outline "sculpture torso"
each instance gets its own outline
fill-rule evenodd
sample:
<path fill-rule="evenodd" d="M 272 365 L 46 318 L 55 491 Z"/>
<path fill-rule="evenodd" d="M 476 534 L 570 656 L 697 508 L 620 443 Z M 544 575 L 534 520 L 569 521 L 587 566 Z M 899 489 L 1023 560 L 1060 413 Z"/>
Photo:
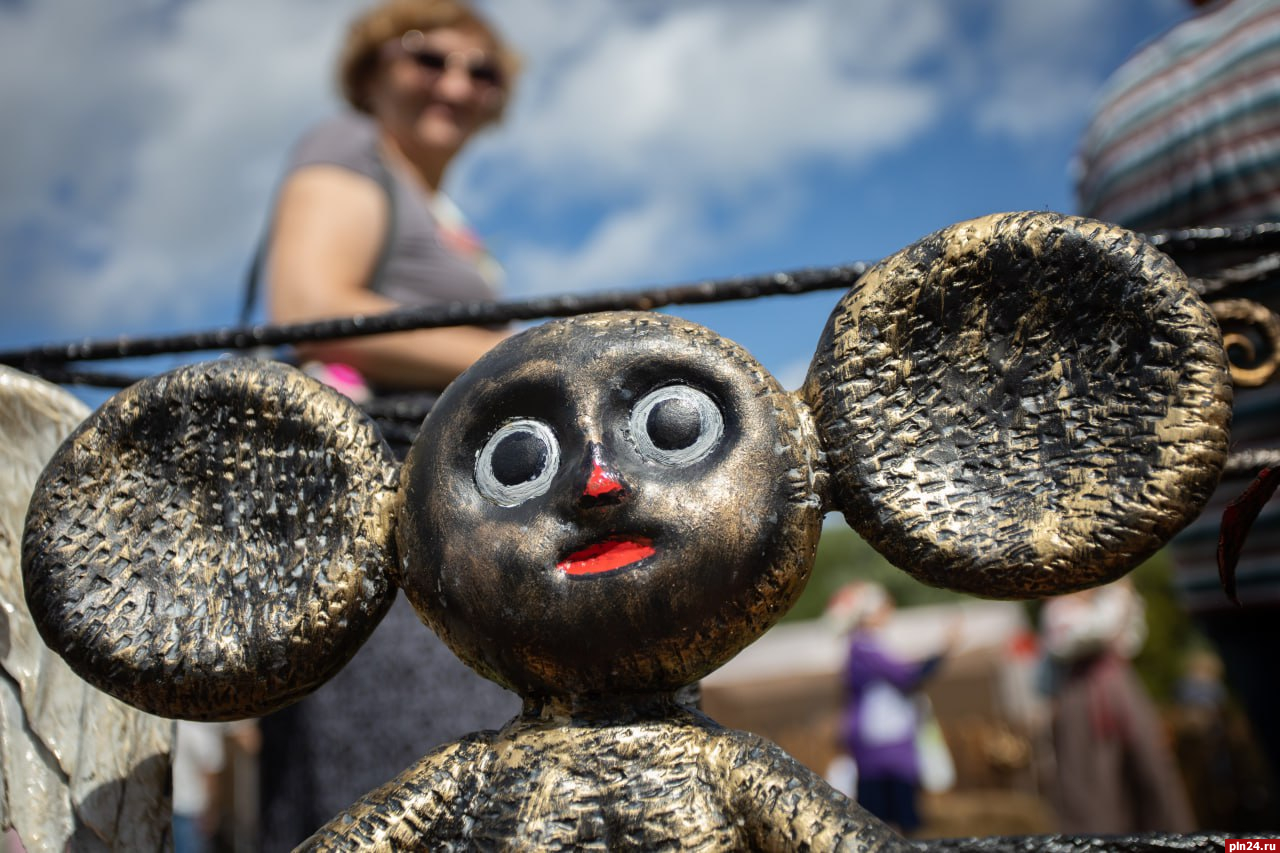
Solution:
<path fill-rule="evenodd" d="M 724 728 L 698 713 L 672 708 L 668 713 L 596 719 L 526 712 L 498 732 L 479 733 L 437 750 L 333 820 L 303 846 L 308 849 L 416 850 L 421 838 L 431 838 L 433 849 L 764 850 L 819 849 L 892 850 L 901 840 L 861 814 L 861 810 L 771 743 L 753 735 Z"/>

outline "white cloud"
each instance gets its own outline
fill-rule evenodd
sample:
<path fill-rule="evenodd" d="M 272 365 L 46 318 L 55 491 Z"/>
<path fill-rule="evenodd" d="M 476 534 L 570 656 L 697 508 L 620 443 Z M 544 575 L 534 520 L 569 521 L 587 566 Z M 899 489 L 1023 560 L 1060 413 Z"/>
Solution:
<path fill-rule="evenodd" d="M 1007 135 L 1028 143 L 1065 130 L 1072 130 L 1090 111 L 1099 87 L 1112 69 L 1106 59 L 1118 48 L 1125 52 L 1135 45 L 1114 43 L 1116 6 L 1113 0 L 1076 0 L 1070 3 L 1028 3 L 1023 0 L 1001 0 L 990 8 L 995 23 L 985 40 L 987 49 L 980 55 L 982 66 L 972 93 L 976 127 L 992 135 Z M 1145 0 L 1135 4 L 1132 13 L 1155 18 L 1158 12 L 1168 16 L 1170 7 L 1186 7 L 1185 0 Z"/>
<path fill-rule="evenodd" d="M 555 84 L 534 86 L 517 108 L 512 129 L 495 155 L 516 162 L 531 183 L 565 175 L 567 166 L 584 179 L 560 192 L 695 185 L 717 191 L 778 173 L 802 159 L 821 154 L 856 164 L 921 130 L 937 107 L 938 95 L 927 83 L 898 75 L 896 66 L 877 67 L 858 52 L 875 40 L 852 25 L 845 34 L 832 31 L 843 16 L 834 12 L 840 5 L 812 1 L 789 3 L 687 3 L 654 20 L 624 6 L 575 44 L 558 43 L 544 54 L 531 44 L 532 65 Z M 935 16 L 915 16 L 914 29 L 942 30 Z M 903 45 L 911 45 L 911 30 L 903 30 Z"/>
<path fill-rule="evenodd" d="M 1077 0 L 1071 3 L 1029 4 L 1015 0 L 1005 0 L 994 8 L 994 23 L 990 36 L 991 51 L 984 59 L 976 92 L 975 120 L 979 128 L 991 134 L 1008 134 L 1027 141 L 1069 124 L 1084 114 L 1101 78 L 1097 62 L 1087 62 L 1103 40 L 1070 38 L 1072 34 L 1099 31 L 1115 8 L 1109 0 Z"/>
<path fill-rule="evenodd" d="M 508 124 L 461 160 L 452 185 L 465 206 L 502 225 L 512 294 L 684 279 L 697 265 L 787 231 L 824 203 L 796 177 L 800 169 L 831 168 L 852 175 L 956 119 L 997 134 L 1033 139 L 1077 115 L 1099 71 L 1073 54 L 1113 12 L 1106 0 L 1061 4 L 966 0 L 696 0 L 619 3 L 612 0 L 489 0 L 485 6 L 529 60 Z M 110 3 L 45 0 L 0 7 L 0 152 L 0 251 L 9 299 L 26 313 L 0 320 L 0 332 L 38 326 L 56 336 L 212 326 L 231 320 L 238 289 L 288 147 L 305 125 L 333 107 L 331 64 L 343 26 L 364 0 L 114 0 Z M 970 33 L 961 27 L 979 9 L 992 26 Z M 1157 7 L 1177 0 L 1144 0 Z"/>
<path fill-rule="evenodd" d="M 186 4 L 169 38 L 157 42 L 138 59 L 147 79 L 166 82 L 155 112 L 164 120 L 130 152 L 129 163 L 138 191 L 124 198 L 112 214 L 112 230 L 126 250 L 113 253 L 99 274 L 95 290 L 101 299 L 115 299 L 142 288 L 170 307 L 170 318 L 191 326 L 231 322 L 236 280 L 229 281 L 227 289 L 203 301 L 179 290 L 181 279 L 192 276 L 213 277 L 245 266 L 262 227 L 269 197 L 287 148 L 300 127 L 329 108 L 329 80 L 320 58 L 330 53 L 337 32 L 332 22 L 348 13 L 340 2 L 315 3 L 314 14 L 300 14 L 299 8 L 222 2 Z M 221 310 L 211 319 L 210 304 Z M 255 27 L 245 26 L 251 14 Z"/>
<path fill-rule="evenodd" d="M 526 2 L 495 3 L 497 19 L 514 23 L 510 30 L 542 77 L 522 92 L 508 128 L 467 165 L 460 193 L 485 210 L 497 209 L 513 196 L 534 197 L 549 215 L 576 201 L 604 196 L 617 199 L 610 214 L 575 242 L 558 248 L 540 244 L 517 248 L 507 256 L 512 280 L 536 292 L 658 278 L 714 254 L 729 252 L 755 238 L 762 226 L 785 229 L 791 208 L 778 200 L 787 196 L 794 168 L 818 159 L 854 169 L 925 130 L 941 109 L 940 94 L 932 84 L 901 72 L 944 39 L 947 30 L 937 4 L 920 4 L 912 14 L 885 0 L 864 4 L 873 27 L 846 14 L 843 2 L 747 3 L 697 2 L 671 6 L 660 15 L 624 5 L 578 2 L 576 9 L 589 24 L 540 43 L 546 32 L 529 22 Z M 713 224 L 707 208 L 728 203 L 730 221 Z M 889 52 L 880 26 L 893 29 L 899 48 Z"/>
<path fill-rule="evenodd" d="M 844 171 L 862 169 L 886 153 L 905 148 L 946 121 L 1029 144 L 1070 131 L 1083 117 L 1106 70 L 1098 63 L 1103 32 L 1116 12 L 1107 0 L 1054 4 L 880 0 L 808 0 L 785 3 L 709 0 L 639 6 L 577 0 L 550 26 L 526 0 L 497 0 L 490 4 L 528 55 L 536 78 L 518 102 L 508 128 L 464 165 L 461 194 L 481 211 L 492 211 L 519 199 L 550 219 L 583 199 L 614 199 L 602 218 L 573 239 L 517 247 L 506 256 L 513 283 L 533 291 L 555 291 L 616 281 L 650 280 L 717 254 L 728 255 L 757 238 L 760 232 L 734 220 L 717 222 L 696 212 L 724 202 L 740 217 L 748 210 L 755 223 L 802 166 L 819 162 Z M 695 239 L 657 241 L 657 213 L 683 207 L 680 221 L 697 229 Z M 783 233 L 812 200 L 776 210 L 772 227 Z"/>
<path fill-rule="evenodd" d="M 48 236 L 49 252 L 29 260 L 43 305 L 71 335 L 103 328 L 108 321 L 127 329 L 149 323 L 192 327 L 230 321 L 237 274 L 251 254 L 281 159 L 298 128 L 327 109 L 329 82 L 324 63 L 351 2 L 260 4 L 239 0 L 162 5 L 139 0 L 86 6 L 68 0 L 47 0 L 5 12 L 0 44 L 8 115 L 2 131 L 4 198 L 0 205 L 0 234 L 7 243 L 34 229 Z M 218 292 L 190 292 L 190 280 L 226 280 Z M 94 256 L 94 263 L 68 266 L 65 255 L 74 252 Z"/>
<path fill-rule="evenodd" d="M 547 293 L 600 290 L 636 282 L 626 280 L 628 273 L 638 272 L 653 277 L 653 283 L 679 273 L 680 267 L 699 252 L 701 230 L 693 206 L 675 203 L 664 197 L 652 197 L 645 205 L 617 211 L 589 235 L 584 243 L 567 251 L 526 244 L 514 250 L 508 261 L 509 266 L 522 271 L 525 288 Z"/>

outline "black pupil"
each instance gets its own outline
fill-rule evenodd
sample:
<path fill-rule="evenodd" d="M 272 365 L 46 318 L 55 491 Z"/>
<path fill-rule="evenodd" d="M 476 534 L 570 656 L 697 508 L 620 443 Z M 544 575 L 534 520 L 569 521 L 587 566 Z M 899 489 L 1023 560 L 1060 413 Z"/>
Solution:
<path fill-rule="evenodd" d="M 646 422 L 646 426 L 650 439 L 657 448 L 669 451 L 684 449 L 694 444 L 701 434 L 701 421 L 699 407 L 690 401 L 678 398 L 670 398 L 657 403 L 649 412 Z"/>
<path fill-rule="evenodd" d="M 547 448 L 543 439 L 531 432 L 519 431 L 506 436 L 499 441 L 491 455 L 491 465 L 494 476 L 502 485 L 511 486 L 530 481 L 538 477 L 544 470 L 548 456 Z"/>

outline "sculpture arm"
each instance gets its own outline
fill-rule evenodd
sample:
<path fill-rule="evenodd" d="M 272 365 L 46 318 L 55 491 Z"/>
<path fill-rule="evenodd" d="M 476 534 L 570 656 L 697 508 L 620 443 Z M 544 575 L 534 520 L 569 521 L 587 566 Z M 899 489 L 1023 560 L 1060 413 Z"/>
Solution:
<path fill-rule="evenodd" d="M 493 753 L 487 733 L 477 733 L 434 750 L 390 782 L 371 792 L 331 820 L 296 849 L 300 851 L 421 851 L 426 839 L 438 844 L 448 840 L 466 841 L 466 817 L 459 810 L 483 794 L 485 769 Z"/>
<path fill-rule="evenodd" d="M 725 734 L 734 742 L 729 751 L 728 783 L 734 799 L 733 808 L 743 820 L 754 849 L 770 851 L 789 851 L 803 849 L 818 851 L 903 851 L 911 849 L 907 842 L 881 822 L 773 743 L 743 732 L 730 731 Z"/>

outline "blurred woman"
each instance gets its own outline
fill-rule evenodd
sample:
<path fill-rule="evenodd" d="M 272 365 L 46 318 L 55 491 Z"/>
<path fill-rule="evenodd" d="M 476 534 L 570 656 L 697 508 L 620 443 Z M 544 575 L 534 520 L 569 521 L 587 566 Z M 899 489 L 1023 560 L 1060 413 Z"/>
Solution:
<path fill-rule="evenodd" d="M 310 130 L 295 149 L 274 210 L 268 261 L 268 307 L 271 320 L 282 323 L 382 312 L 399 306 L 492 299 L 497 285 L 494 264 L 442 189 L 451 162 L 476 133 L 502 116 L 517 70 L 516 57 L 489 24 L 458 0 L 388 0 L 362 14 L 351 24 L 338 68 L 342 90 L 352 109 Z M 359 797 L 390 779 L 433 747 L 475 730 L 500 726 L 520 709 L 517 697 L 468 670 L 421 622 L 401 598 L 351 663 L 311 697 L 262 721 L 261 777 L 263 850 L 290 849 Z M 298 346 L 311 371 L 355 397 L 405 395 L 425 402 L 507 333 L 479 327 L 455 327 Z"/>
<path fill-rule="evenodd" d="M 487 23 L 457 0 L 390 0 L 365 13 L 351 25 L 338 67 L 342 90 L 352 109 L 313 128 L 295 148 L 278 196 L 269 243 L 268 310 L 272 322 L 287 323 L 383 312 L 401 306 L 490 299 L 495 296 L 498 270 L 442 188 L 451 162 L 475 134 L 501 117 L 518 69 L 516 57 Z M 461 326 L 300 345 L 301 358 L 352 367 L 375 392 L 406 390 L 437 392 L 506 334 L 500 330 Z"/>

